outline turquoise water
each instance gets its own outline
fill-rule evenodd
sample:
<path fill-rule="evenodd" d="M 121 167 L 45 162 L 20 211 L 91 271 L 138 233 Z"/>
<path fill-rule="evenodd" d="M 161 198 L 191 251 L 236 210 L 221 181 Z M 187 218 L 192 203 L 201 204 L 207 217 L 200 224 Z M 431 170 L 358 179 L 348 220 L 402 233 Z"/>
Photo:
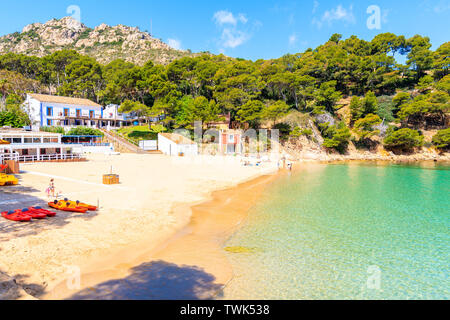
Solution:
<path fill-rule="evenodd" d="M 224 298 L 231 299 L 450 299 L 449 249 L 450 237 L 450 165 L 427 164 L 413 165 L 386 165 L 364 164 L 310 165 L 291 175 L 282 177 L 266 189 L 262 201 L 251 210 L 247 223 L 227 242 L 225 246 L 239 246 L 253 249 L 246 253 L 227 253 L 234 269 L 235 277 L 224 291 Z"/>

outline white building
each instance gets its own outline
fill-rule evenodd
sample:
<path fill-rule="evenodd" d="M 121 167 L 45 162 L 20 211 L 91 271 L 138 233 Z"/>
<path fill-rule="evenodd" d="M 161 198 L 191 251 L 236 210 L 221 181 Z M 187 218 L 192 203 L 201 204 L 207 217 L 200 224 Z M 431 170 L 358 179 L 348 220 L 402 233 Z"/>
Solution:
<path fill-rule="evenodd" d="M 103 120 L 102 127 L 111 127 L 115 128 L 120 127 L 127 126 L 135 124 L 137 125 L 138 120 L 136 116 L 132 113 L 120 113 L 119 110 L 120 106 L 115 104 L 110 104 L 105 107 L 103 113 Z"/>
<path fill-rule="evenodd" d="M 78 126 L 97 127 L 103 127 L 103 110 L 102 106 L 87 99 L 74 98 L 37 94 L 28 94 L 24 106 L 30 117 L 33 127 L 54 126 L 59 126 L 69 128 Z"/>
<path fill-rule="evenodd" d="M 187 156 L 191 156 L 198 155 L 198 145 L 191 140 L 183 136 L 178 134 L 160 133 L 158 136 L 158 150 L 169 156 L 178 156 L 182 155 Z"/>
<path fill-rule="evenodd" d="M 0 164 L 5 160 L 16 160 L 22 162 L 47 161 L 53 160 L 74 159 L 81 158 L 78 154 L 73 154 L 72 149 L 75 145 L 67 145 L 61 143 L 61 134 L 44 132 L 37 132 L 27 131 L 20 129 L 0 129 L 0 139 L 9 143 L 10 144 L 0 144 Z"/>

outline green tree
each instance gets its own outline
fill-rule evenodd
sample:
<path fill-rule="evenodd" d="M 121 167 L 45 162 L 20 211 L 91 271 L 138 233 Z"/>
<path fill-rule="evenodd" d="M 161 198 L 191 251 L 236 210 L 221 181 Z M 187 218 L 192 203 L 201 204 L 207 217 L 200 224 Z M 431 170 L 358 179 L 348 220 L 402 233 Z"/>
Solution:
<path fill-rule="evenodd" d="M 442 79 L 440 78 L 444 77 L 449 74 L 450 70 L 450 42 L 446 42 L 439 47 L 434 54 L 434 62 L 433 66 L 435 70 L 435 77 L 438 79 Z"/>
<path fill-rule="evenodd" d="M 337 82 L 335 81 L 327 81 L 329 82 L 322 83 L 316 93 L 316 97 L 317 105 L 321 105 L 325 106 L 327 111 L 333 113 L 335 112 L 335 105 L 342 97 L 342 93 L 336 90 L 336 86 Z"/>
<path fill-rule="evenodd" d="M 141 122 L 141 118 L 145 117 L 146 118 L 148 119 L 152 114 L 152 112 L 151 108 L 147 106 L 140 102 L 136 101 L 128 100 L 126 100 L 120 105 L 119 112 L 124 113 L 134 113 L 138 116 L 139 122 L 140 124 Z"/>
<path fill-rule="evenodd" d="M 398 111 L 400 110 L 401 106 L 405 104 L 409 101 L 411 100 L 411 96 L 409 93 L 405 92 L 400 92 L 393 98 L 392 103 L 393 101 L 393 111 L 394 115 L 397 115 Z"/>
<path fill-rule="evenodd" d="M 278 101 L 274 103 L 263 109 L 262 113 L 262 117 L 265 119 L 273 121 L 273 126 L 275 126 L 277 121 L 286 115 L 289 110 L 289 106 L 283 101 Z"/>
<path fill-rule="evenodd" d="M 435 84 L 436 89 L 447 93 L 450 94 L 450 75 L 446 75 L 448 76 L 443 77 L 439 82 Z"/>
<path fill-rule="evenodd" d="M 364 99 L 360 99 L 359 97 L 355 96 L 351 99 L 350 107 L 351 117 L 352 121 L 356 121 L 370 114 L 376 114 L 378 111 L 378 101 L 375 95 L 372 91 L 368 91 Z"/>
<path fill-rule="evenodd" d="M 67 132 L 67 135 L 80 136 L 101 136 L 105 135 L 99 130 L 94 128 L 84 127 L 75 127 L 77 128 L 72 128 L 71 130 Z"/>
<path fill-rule="evenodd" d="M 369 114 L 364 118 L 360 119 L 356 122 L 354 128 L 355 126 L 356 131 L 362 140 L 363 139 L 369 139 L 374 136 L 379 134 L 381 132 L 378 130 L 374 129 L 374 127 L 382 123 L 382 122 L 381 118 L 377 115 L 373 114 Z"/>
<path fill-rule="evenodd" d="M 66 83 L 59 89 L 58 93 L 62 95 L 66 95 L 84 98 L 92 99 L 95 101 L 99 102 L 99 94 L 104 85 L 104 80 L 102 76 L 102 69 L 99 63 L 95 59 L 81 55 L 81 57 L 69 64 L 66 68 Z"/>
<path fill-rule="evenodd" d="M 433 77 L 429 75 L 426 75 L 420 79 L 417 86 L 415 87 L 418 89 L 422 92 L 427 92 L 431 90 L 434 82 L 433 79 Z"/>
<path fill-rule="evenodd" d="M 407 40 L 408 45 L 411 47 L 411 51 L 409 53 L 407 62 L 408 66 L 412 67 L 416 72 L 416 79 L 420 78 L 424 75 L 426 71 L 431 69 L 433 65 L 433 54 L 430 48 L 432 46 L 428 37 L 423 37 L 419 35 L 415 35 L 415 36 Z"/>
<path fill-rule="evenodd" d="M 384 140 L 384 144 L 385 148 L 393 150 L 406 151 L 411 151 L 413 148 L 422 146 L 424 142 L 424 137 L 420 135 L 418 131 L 406 128 L 404 128 L 397 131 L 394 131 L 387 135 L 387 136 Z"/>
<path fill-rule="evenodd" d="M 262 111 L 264 107 L 264 103 L 258 100 L 252 100 L 250 101 L 249 101 L 240 108 L 237 113 L 237 120 L 242 123 L 248 123 L 252 126 L 255 126 L 261 118 L 262 116 Z"/>
<path fill-rule="evenodd" d="M 343 154 L 347 149 L 350 140 L 351 134 L 349 128 L 342 121 L 336 125 L 331 125 L 331 126 L 327 123 L 320 125 L 319 127 L 324 138 L 323 147 L 330 149 L 334 149 Z"/>
<path fill-rule="evenodd" d="M 435 147 L 442 150 L 449 150 L 450 148 L 450 128 L 446 128 L 448 129 L 441 130 L 433 137 L 432 142 Z"/>
<path fill-rule="evenodd" d="M 31 123 L 28 115 L 22 108 L 21 104 L 23 100 L 20 96 L 13 94 L 6 96 L 5 103 L 5 107 L 0 113 L 0 126 L 10 126 L 16 128 L 20 128 L 28 125 Z"/>

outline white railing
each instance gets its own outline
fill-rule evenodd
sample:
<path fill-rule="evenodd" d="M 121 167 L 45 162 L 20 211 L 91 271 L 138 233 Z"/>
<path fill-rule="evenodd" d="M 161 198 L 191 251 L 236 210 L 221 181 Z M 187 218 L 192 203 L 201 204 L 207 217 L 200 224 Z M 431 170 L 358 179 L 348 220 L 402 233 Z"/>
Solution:
<path fill-rule="evenodd" d="M 0 156 L 0 163 L 2 163 L 7 160 L 11 160 L 21 162 L 37 162 L 46 161 L 67 160 L 78 160 L 83 159 L 83 156 L 79 154 L 62 154 L 36 155 L 23 155 L 21 156 L 17 154 L 3 154 L 1 155 Z"/>

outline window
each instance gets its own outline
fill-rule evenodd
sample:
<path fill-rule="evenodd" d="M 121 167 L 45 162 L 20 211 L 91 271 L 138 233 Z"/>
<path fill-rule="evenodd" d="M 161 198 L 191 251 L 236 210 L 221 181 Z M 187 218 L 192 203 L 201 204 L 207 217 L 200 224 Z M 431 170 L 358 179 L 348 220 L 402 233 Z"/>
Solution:
<path fill-rule="evenodd" d="M 33 143 L 33 138 L 27 137 L 29 138 L 24 138 L 24 143 L 28 144 L 29 143 Z"/>
<path fill-rule="evenodd" d="M 51 139 L 49 138 L 44 138 L 43 141 L 43 143 L 50 143 L 51 141 Z"/>
<path fill-rule="evenodd" d="M 56 148 L 56 154 L 61 154 L 61 149 L 60 148 Z"/>
<path fill-rule="evenodd" d="M 13 137 L 15 138 L 12 138 L 12 143 L 16 144 L 20 144 L 22 143 L 22 139 L 17 137 Z"/>
<path fill-rule="evenodd" d="M 53 107 L 47 107 L 47 116 L 53 116 Z"/>
<path fill-rule="evenodd" d="M 69 110 L 70 109 L 66 108 L 64 110 L 64 117 L 69 117 Z"/>
<path fill-rule="evenodd" d="M 228 135 L 228 143 L 234 143 L 235 141 L 235 136 L 233 134 L 229 134 L 231 135 Z"/>
<path fill-rule="evenodd" d="M 22 151 L 22 155 L 26 156 L 29 155 L 28 149 L 23 149 Z"/>
<path fill-rule="evenodd" d="M 46 153 L 46 149 L 45 148 L 41 148 L 40 150 L 40 154 L 43 155 L 47 154 Z"/>
<path fill-rule="evenodd" d="M 89 116 L 91 119 L 94 118 L 95 114 L 94 111 L 89 111 Z"/>
<path fill-rule="evenodd" d="M 81 117 L 81 111 L 82 110 L 78 109 L 76 111 L 76 117 Z"/>
<path fill-rule="evenodd" d="M 39 137 L 33 137 L 33 143 L 41 143 L 41 138 Z"/>

